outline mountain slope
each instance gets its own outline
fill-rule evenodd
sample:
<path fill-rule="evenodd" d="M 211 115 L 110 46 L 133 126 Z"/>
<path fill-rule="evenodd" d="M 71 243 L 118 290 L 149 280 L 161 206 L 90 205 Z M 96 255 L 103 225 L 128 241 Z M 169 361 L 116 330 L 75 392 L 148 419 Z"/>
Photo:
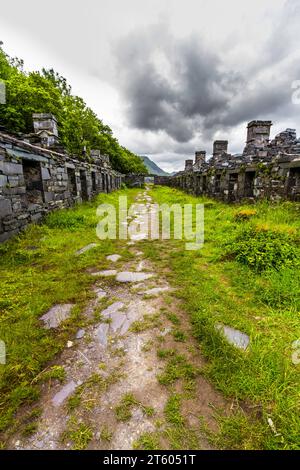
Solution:
<path fill-rule="evenodd" d="M 140 158 L 143 160 L 144 164 L 148 170 L 150 174 L 152 174 L 160 176 L 168 176 L 169 174 L 163 170 L 154 162 L 148 157 L 146 156 L 141 156 Z"/>

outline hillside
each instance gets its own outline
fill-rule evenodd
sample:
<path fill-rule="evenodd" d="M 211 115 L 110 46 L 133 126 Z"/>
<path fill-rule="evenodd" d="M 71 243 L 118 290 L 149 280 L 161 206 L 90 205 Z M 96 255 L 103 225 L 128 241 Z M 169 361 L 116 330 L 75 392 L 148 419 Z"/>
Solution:
<path fill-rule="evenodd" d="M 148 170 L 150 174 L 152 174 L 160 176 L 168 176 L 169 174 L 163 170 L 154 162 L 148 157 L 146 156 L 141 156 L 140 158 L 142 159 L 144 164 Z"/>

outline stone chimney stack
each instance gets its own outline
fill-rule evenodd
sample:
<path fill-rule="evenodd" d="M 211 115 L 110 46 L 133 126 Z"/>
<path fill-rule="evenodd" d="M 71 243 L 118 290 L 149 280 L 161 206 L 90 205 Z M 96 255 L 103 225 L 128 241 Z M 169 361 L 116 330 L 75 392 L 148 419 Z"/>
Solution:
<path fill-rule="evenodd" d="M 185 171 L 193 171 L 193 160 L 186 160 L 185 163 Z"/>
<path fill-rule="evenodd" d="M 200 165 L 205 163 L 206 157 L 206 151 L 196 151 L 195 154 L 195 164 Z"/>
<path fill-rule="evenodd" d="M 90 155 L 92 159 L 97 160 L 101 158 L 101 155 L 100 150 L 96 149 L 91 149 L 90 151 Z"/>
<path fill-rule="evenodd" d="M 35 133 L 39 133 L 41 131 L 46 131 L 52 134 L 56 137 L 58 137 L 58 134 L 57 121 L 54 115 L 49 113 L 34 113 L 33 116 L 33 123 L 34 131 Z"/>
<path fill-rule="evenodd" d="M 215 140 L 213 144 L 213 157 L 218 157 L 225 153 L 226 155 L 228 152 L 228 141 L 226 140 Z"/>
<path fill-rule="evenodd" d="M 55 117 L 51 114 L 45 113 L 33 113 L 33 124 L 35 136 L 39 139 L 40 144 L 44 147 L 48 148 L 50 147 L 57 146 L 58 142 L 58 134 L 57 121 Z"/>
<path fill-rule="evenodd" d="M 248 123 L 247 130 L 247 145 L 249 144 L 260 145 L 265 145 L 269 142 L 270 136 L 270 129 L 272 125 L 272 121 L 252 121 Z"/>

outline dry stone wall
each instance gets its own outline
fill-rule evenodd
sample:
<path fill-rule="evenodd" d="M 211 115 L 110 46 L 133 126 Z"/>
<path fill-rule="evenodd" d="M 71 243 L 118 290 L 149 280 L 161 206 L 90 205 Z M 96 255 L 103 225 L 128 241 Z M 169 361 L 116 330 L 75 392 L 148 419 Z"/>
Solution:
<path fill-rule="evenodd" d="M 266 198 L 272 200 L 290 199 L 296 201 L 300 201 L 300 141 L 297 137 L 295 129 L 288 129 L 280 133 L 270 142 L 270 135 L 271 121 L 251 121 L 247 128 L 247 142 L 243 154 L 233 155 L 227 153 L 228 141 L 215 141 L 213 147 L 213 155 L 207 162 L 205 158 L 206 151 L 197 151 L 195 155 L 195 162 L 189 159 L 185 163 L 185 170 L 171 177 L 155 177 L 155 184 L 167 185 L 179 188 L 189 193 L 197 195 L 204 195 L 228 202 L 233 202 L 245 199 L 252 201 Z"/>
<path fill-rule="evenodd" d="M 109 192 L 120 188 L 123 176 L 111 168 L 108 157 L 100 155 L 100 151 L 94 151 L 91 155 L 91 162 L 82 161 L 64 153 L 60 153 L 52 149 L 48 145 L 44 147 L 36 145 L 0 132 L 0 243 L 16 234 L 30 223 L 39 221 L 46 214 L 55 209 L 71 207 L 75 203 L 90 199 L 100 192 Z"/>

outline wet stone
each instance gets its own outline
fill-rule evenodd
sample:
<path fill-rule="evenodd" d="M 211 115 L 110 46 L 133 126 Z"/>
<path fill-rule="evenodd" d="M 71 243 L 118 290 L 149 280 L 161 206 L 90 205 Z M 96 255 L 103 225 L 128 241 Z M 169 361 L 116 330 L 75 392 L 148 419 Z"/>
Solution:
<path fill-rule="evenodd" d="M 117 254 L 112 254 L 114 255 L 110 255 L 106 257 L 106 259 L 113 262 L 117 262 L 121 257 L 121 255 Z"/>
<path fill-rule="evenodd" d="M 156 287 L 158 288 L 153 288 L 148 290 L 144 292 L 143 293 L 143 294 L 150 295 L 156 295 L 162 292 L 168 291 L 169 289 L 169 287 Z"/>
<path fill-rule="evenodd" d="M 103 323 L 97 328 L 96 333 L 97 338 L 100 345 L 104 347 L 108 346 L 107 345 L 107 336 L 109 328 L 109 326 L 107 323 Z"/>
<path fill-rule="evenodd" d="M 61 305 L 56 305 L 52 307 L 49 311 L 40 318 L 44 323 L 46 329 L 57 328 L 60 324 L 62 322 L 67 319 L 70 315 L 71 311 L 73 307 L 73 304 L 59 304 Z"/>
<path fill-rule="evenodd" d="M 119 282 L 140 282 L 150 278 L 153 277 L 153 274 L 149 273 L 139 272 L 121 272 L 117 274 L 116 279 Z"/>
<path fill-rule="evenodd" d="M 124 303 L 119 301 L 118 302 L 114 302 L 113 304 L 109 306 L 104 310 L 100 313 L 106 318 L 109 317 L 113 314 L 117 312 L 123 308 L 124 307 Z"/>
<path fill-rule="evenodd" d="M 85 333 L 85 330 L 83 329 L 79 329 L 76 334 L 76 339 L 80 339 L 84 337 Z"/>
<path fill-rule="evenodd" d="M 96 295 L 97 300 L 101 300 L 103 298 L 107 296 L 107 293 L 101 288 L 95 288 L 93 289 Z"/>
<path fill-rule="evenodd" d="M 223 334 L 230 344 L 232 344 L 238 348 L 244 350 L 246 350 L 250 342 L 250 339 L 248 335 L 238 330 L 228 326 L 220 324 L 217 324 L 216 327 L 217 330 L 222 332 Z"/>
<path fill-rule="evenodd" d="M 126 319 L 126 317 L 124 313 L 114 312 L 116 313 L 111 314 L 110 317 L 112 321 L 110 325 L 110 326 L 114 333 L 115 332 L 120 329 Z"/>
<path fill-rule="evenodd" d="M 90 250 L 91 249 L 95 248 L 97 245 L 97 243 L 91 243 L 89 244 L 76 252 L 75 254 L 78 255 L 80 255 Z"/>
<path fill-rule="evenodd" d="M 77 386 L 75 382 L 72 380 L 67 384 L 53 397 L 52 402 L 54 406 L 60 406 L 68 396 L 70 396 L 75 390 Z"/>

